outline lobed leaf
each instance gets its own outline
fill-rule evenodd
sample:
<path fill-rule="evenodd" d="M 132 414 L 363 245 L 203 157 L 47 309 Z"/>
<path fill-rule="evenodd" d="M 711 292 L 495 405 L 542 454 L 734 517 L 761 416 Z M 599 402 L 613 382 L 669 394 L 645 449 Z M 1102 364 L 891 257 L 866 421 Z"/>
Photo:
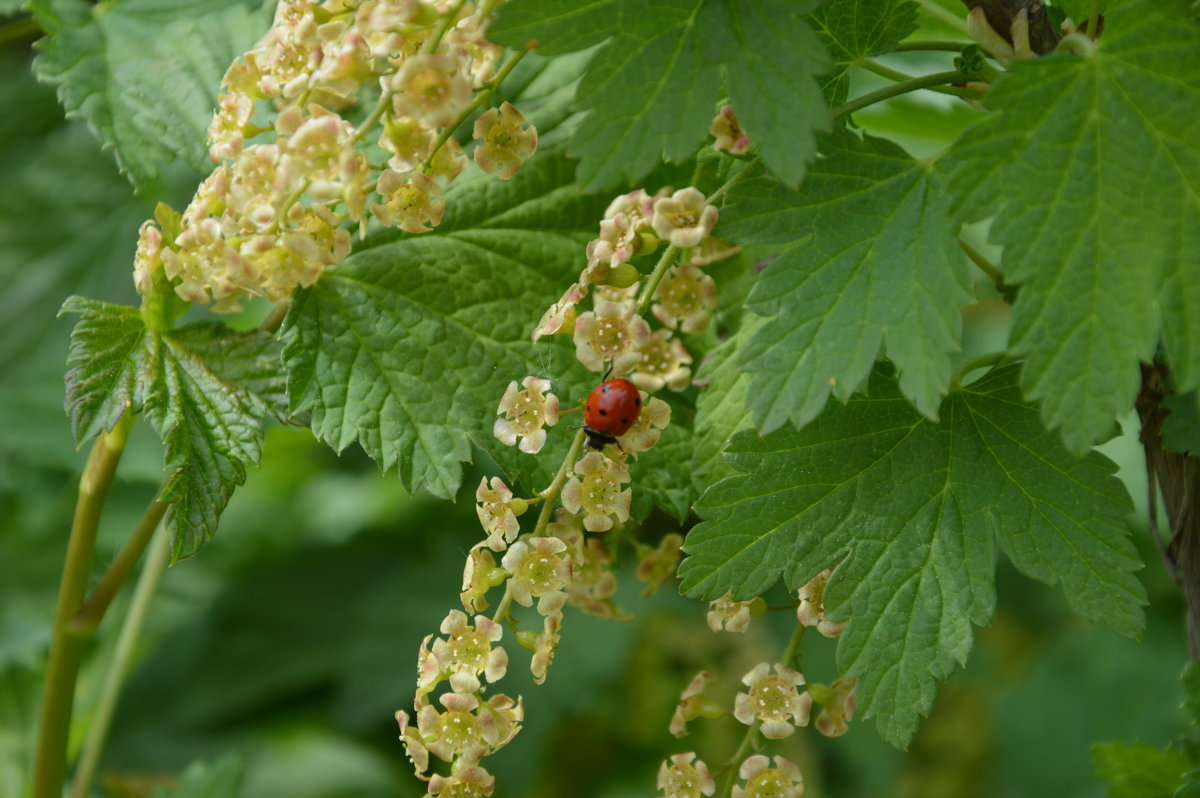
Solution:
<path fill-rule="evenodd" d="M 742 182 L 733 189 L 718 233 L 740 243 L 774 243 L 790 247 L 765 269 L 749 297 L 748 308 L 769 318 L 742 349 L 739 365 L 753 374 L 747 405 L 758 428 L 767 434 L 786 423 L 805 425 L 820 413 L 831 393 L 844 401 L 863 386 L 881 352 L 898 366 L 901 389 L 924 415 L 934 419 L 950 378 L 950 354 L 958 350 L 961 327 L 960 307 L 969 301 L 967 265 L 957 250 L 941 173 L 927 163 L 913 159 L 891 142 L 840 130 L 826 139 L 822 154 L 799 191 L 792 191 L 766 178 Z"/>
<path fill-rule="evenodd" d="M 258 332 L 237 333 L 219 324 L 197 323 L 164 333 L 146 328 L 137 309 L 71 296 L 62 309 L 81 317 L 74 330 L 68 363 L 66 404 L 78 444 L 112 427 L 124 412 L 143 413 L 165 444 L 164 468 L 169 476 L 159 499 L 172 505 L 167 517 L 176 559 L 194 554 L 215 532 L 218 520 L 234 489 L 245 481 L 247 465 L 256 465 L 260 458 L 261 419 L 286 417 L 278 346 L 269 334 Z"/>
<path fill-rule="evenodd" d="M 1182 0 L 1137 0 L 1107 12 L 1103 35 L 1089 54 L 1060 53 L 1013 63 L 1011 73 L 996 82 L 985 103 L 993 111 L 966 131 L 950 152 L 952 187 L 963 219 L 994 217 L 989 237 L 1003 246 L 1006 280 L 1021 287 L 1014 308 L 1012 351 L 1026 358 L 1021 384 L 1030 400 L 1040 400 L 1046 424 L 1058 428 L 1071 449 L 1081 451 L 1111 433 L 1115 418 L 1129 410 L 1140 384 L 1139 362 L 1151 360 L 1160 341 L 1182 391 L 1200 387 L 1200 261 L 1200 113 L 1200 31 Z"/>
<path fill-rule="evenodd" d="M 1123 520 L 1130 507 L 1108 461 L 1096 452 L 1077 460 L 1041 425 L 1035 408 L 1021 400 L 1015 367 L 1002 368 L 948 396 L 938 425 L 914 412 L 889 369 L 879 368 L 866 395 L 831 408 L 802 430 L 785 429 L 763 438 L 747 430 L 733 438 L 726 453 L 737 474 L 708 489 L 696 507 L 703 520 L 689 535 L 680 572 L 686 594 L 711 600 L 730 590 L 740 600 L 763 594 L 780 576 L 793 591 L 826 567 L 837 566 L 823 599 L 831 619 L 851 621 L 837 647 L 841 673 L 859 678 L 858 700 L 867 717 L 876 716 L 882 737 L 903 746 L 931 705 L 937 681 L 966 659 L 972 640 L 971 624 L 985 624 L 993 611 L 996 547 L 1003 549 L 1021 572 L 1050 584 L 1061 584 L 1072 607 L 1090 620 L 1102 620 L 1121 634 L 1133 636 L 1141 630 L 1144 590 L 1131 572 L 1140 566 Z"/>
<path fill-rule="evenodd" d="M 832 57 L 834 68 L 820 78 L 833 106 L 846 101 L 849 88 L 849 68 L 864 58 L 892 51 L 897 44 L 916 29 L 918 5 L 910 0 L 828 0 L 816 8 L 808 19 L 817 35 Z"/>

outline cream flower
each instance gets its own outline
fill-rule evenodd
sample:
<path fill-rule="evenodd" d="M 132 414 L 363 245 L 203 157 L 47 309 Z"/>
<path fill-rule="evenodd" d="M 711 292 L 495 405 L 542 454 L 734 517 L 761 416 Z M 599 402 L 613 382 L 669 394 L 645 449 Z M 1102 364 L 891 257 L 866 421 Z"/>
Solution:
<path fill-rule="evenodd" d="M 139 235 L 134 262 L 134 280 L 136 289 L 140 295 L 149 294 L 153 287 L 153 281 L 154 275 L 163 269 L 162 255 L 162 234 L 160 229 L 153 220 L 146 220 L 139 229 Z"/>
<path fill-rule="evenodd" d="M 530 666 L 535 683 L 540 684 L 544 683 L 549 668 L 559 643 L 563 616 L 562 612 L 558 611 L 545 617 L 542 633 L 537 636 L 534 645 L 534 650 Z"/>
<path fill-rule="evenodd" d="M 809 686 L 809 691 L 813 696 L 815 701 L 823 707 L 815 722 L 815 726 L 820 733 L 830 738 L 842 736 L 848 729 L 848 721 L 853 720 L 856 708 L 855 697 L 857 678 L 840 677 L 828 686 L 816 684 Z"/>
<path fill-rule="evenodd" d="M 706 670 L 698 672 L 681 694 L 679 702 L 676 707 L 669 725 L 669 732 L 678 739 L 687 735 L 687 723 L 703 715 L 710 717 L 719 716 L 724 713 L 720 708 L 706 702 L 703 696 L 706 686 L 716 678 Z M 712 714 L 715 708 L 716 715 Z"/>
<path fill-rule="evenodd" d="M 531 334 L 531 340 L 536 343 L 542 336 L 560 333 L 573 334 L 575 326 L 576 316 L 575 306 L 588 294 L 587 284 L 577 283 L 569 287 L 560 300 L 549 307 Z"/>
<path fill-rule="evenodd" d="M 699 333 L 708 326 L 711 311 L 717 306 L 717 295 L 715 281 L 696 267 L 688 264 L 682 264 L 671 269 L 656 290 L 654 296 L 657 301 L 652 308 L 655 315 L 664 325 L 672 329 L 678 328 L 687 333 Z"/>
<path fill-rule="evenodd" d="M 459 756 L 474 763 L 490 751 L 496 736 L 493 724 L 481 722 L 481 717 L 474 714 L 480 703 L 474 694 L 451 692 L 442 694 L 438 699 L 446 711 L 440 714 L 434 706 L 426 704 L 420 708 L 417 718 L 419 733 L 429 752 L 449 763 Z"/>
<path fill-rule="evenodd" d="M 653 332 L 650 338 L 639 350 L 642 357 L 630 379 L 639 387 L 652 392 L 667 387 L 674 391 L 682 391 L 690 385 L 692 358 L 680 340 L 669 329 L 660 329 Z"/>
<path fill-rule="evenodd" d="M 796 725 L 805 726 L 808 722 L 813 698 L 807 692 L 802 694 L 795 688 L 806 683 L 802 674 L 779 663 L 774 665 L 775 675 L 770 675 L 770 669 L 767 663 L 760 663 L 743 677 L 742 681 L 749 689 L 749 693 L 737 693 L 734 714 L 737 720 L 749 726 L 757 720 L 761 721 L 760 729 L 764 737 L 775 740 L 793 734 Z"/>
<path fill-rule="evenodd" d="M 745 786 L 739 785 L 734 786 L 731 793 L 731 798 L 801 798 L 804 792 L 804 784 L 802 774 L 797 766 L 781 756 L 774 757 L 775 767 L 769 767 L 770 761 L 766 755 L 755 754 L 745 760 L 740 767 L 738 772 L 741 779 L 745 781 Z"/>
<path fill-rule="evenodd" d="M 486 545 L 493 550 L 502 552 L 519 534 L 519 524 L 515 517 L 524 513 L 529 504 L 524 500 L 517 498 L 499 477 L 492 477 L 489 489 L 488 479 L 484 477 L 476 490 L 477 512 L 481 525 L 488 535 Z"/>
<path fill-rule="evenodd" d="M 587 614 L 608 620 L 631 620 L 630 616 L 617 607 L 613 599 L 617 589 L 617 579 L 611 568 L 611 558 L 607 548 L 599 538 L 584 536 L 581 519 L 562 506 L 556 510 L 555 521 L 547 525 L 547 533 L 566 542 L 571 562 L 571 577 L 568 587 L 568 603 Z"/>
<path fill-rule="evenodd" d="M 412 56 L 406 59 L 402 67 L 392 77 L 383 79 L 387 88 L 393 92 L 393 106 L 397 115 L 417 117 L 432 127 L 442 127 L 454 121 L 470 99 L 471 90 L 469 82 L 463 77 L 454 58 L 445 54 L 426 54 Z"/>
<path fill-rule="evenodd" d="M 577 359 L 590 370 L 600 372 L 606 370 L 605 362 L 612 362 L 611 373 L 618 376 L 626 372 L 637 364 L 643 355 L 638 351 L 649 339 L 651 334 L 649 326 L 645 320 L 636 314 L 631 306 L 620 303 L 598 300 L 595 304 L 595 311 L 578 314 L 573 334 Z"/>
<path fill-rule="evenodd" d="M 670 405 L 657 397 L 649 397 L 631 428 L 617 439 L 622 450 L 637 457 L 639 453 L 646 451 L 658 443 L 661 437 L 661 431 L 670 423 L 671 411 Z"/>
<path fill-rule="evenodd" d="M 418 729 L 409 724 L 409 715 L 403 711 L 397 711 L 394 715 L 401 732 L 400 737 L 403 743 L 407 755 L 414 767 L 415 775 L 422 780 L 428 779 L 423 775 L 429 768 L 429 753 Z"/>
<path fill-rule="evenodd" d="M 740 155 L 746 153 L 751 147 L 750 139 L 738 122 L 735 116 L 731 105 L 724 105 L 710 124 L 709 132 L 715 140 L 712 146 L 715 151 L 725 151 L 732 155 Z"/>
<path fill-rule="evenodd" d="M 483 541 L 473 546 L 466 561 L 460 598 L 465 609 L 472 612 L 481 612 L 489 606 L 485 596 L 490 589 L 503 583 L 508 578 L 508 572 L 497 566 L 491 551 L 487 547 L 487 542 Z"/>
<path fill-rule="evenodd" d="M 530 454 L 539 453 L 548 436 L 543 426 L 554 426 L 559 419 L 559 402 L 556 396 L 548 393 L 550 381 L 527 375 L 521 383 L 525 390 L 518 391 L 516 381 L 510 383 L 499 404 L 493 430 L 494 436 L 507 445 L 513 445 L 521 438 L 519 449 Z"/>
<path fill-rule="evenodd" d="M 564 486 L 561 497 L 563 505 L 572 515 L 584 511 L 583 525 L 589 531 L 598 532 L 610 530 L 616 522 L 620 523 L 628 520 L 632 491 L 628 488 L 621 490 L 621 484 L 630 481 L 628 466 L 606 457 L 600 452 L 588 452 L 574 467 L 574 475 Z"/>
<path fill-rule="evenodd" d="M 495 777 L 481 766 L 476 765 L 458 770 L 446 777 L 436 773 L 430 777 L 427 789 L 427 795 L 436 798 L 444 793 L 447 798 L 486 798 L 494 793 Z"/>
<path fill-rule="evenodd" d="M 376 191 L 386 201 L 370 205 L 372 212 L 381 223 L 388 226 L 397 226 L 403 231 L 415 234 L 428 232 L 439 225 L 443 216 L 445 204 L 440 198 L 442 190 L 432 178 L 420 172 L 414 172 L 406 175 L 389 168 L 384 171 L 378 182 Z"/>
<path fill-rule="evenodd" d="M 711 602 L 707 617 L 707 622 L 711 631 L 715 633 L 723 629 L 728 632 L 741 633 L 747 631 L 751 619 L 750 601 L 733 601 L 731 592 L 727 592 L 722 597 Z"/>
<path fill-rule="evenodd" d="M 674 755 L 661 765 L 657 779 L 657 786 L 665 798 L 698 798 L 711 795 L 715 792 L 716 784 L 709 770 L 703 761 L 696 759 L 695 753 L 689 752 Z"/>
<path fill-rule="evenodd" d="M 440 631 L 448 637 L 434 641 L 431 652 L 441 672 L 448 675 L 452 689 L 457 692 L 473 693 L 480 689 L 479 675 L 483 675 L 489 683 L 494 683 L 505 674 L 509 658 L 503 648 L 491 646 L 502 637 L 502 627 L 485 616 L 476 615 L 473 625 L 468 623 L 466 614 L 452 609 L 441 625 Z"/>
<path fill-rule="evenodd" d="M 653 594 L 669 579 L 674 575 L 681 557 L 683 537 L 675 532 L 664 536 L 656 549 L 639 546 L 640 559 L 636 569 L 636 575 L 639 580 L 647 584 L 641 595 L 647 597 Z"/>
<path fill-rule="evenodd" d="M 567 547 L 562 540 L 552 537 L 539 537 L 519 540 L 510 547 L 502 559 L 502 565 L 511 575 L 507 588 L 513 599 L 523 606 L 531 606 L 535 597 L 539 598 L 537 611 L 544 616 L 557 612 L 567 600 L 566 586 L 570 577 L 570 562 L 565 554 Z"/>
<path fill-rule="evenodd" d="M 706 205 L 704 195 L 692 186 L 677 191 L 671 196 L 658 199 L 654 202 L 652 225 L 659 238 L 667 241 L 672 245 L 683 248 L 696 246 L 710 234 L 717 221 L 718 211 L 714 206 Z"/>
<path fill-rule="evenodd" d="M 511 179 L 537 148 L 537 131 L 532 125 L 526 128 L 522 127 L 525 122 L 523 115 L 507 101 L 498 108 L 491 108 L 478 117 L 473 128 L 473 136 L 478 142 L 474 151 L 474 159 L 483 171 L 505 180 Z"/>
<path fill-rule="evenodd" d="M 841 635 L 848 622 L 832 622 L 826 617 L 823 602 L 823 595 L 833 569 L 828 567 L 798 590 L 799 606 L 797 612 L 797 618 L 804 626 L 816 628 L 819 633 L 826 637 L 835 638 Z"/>

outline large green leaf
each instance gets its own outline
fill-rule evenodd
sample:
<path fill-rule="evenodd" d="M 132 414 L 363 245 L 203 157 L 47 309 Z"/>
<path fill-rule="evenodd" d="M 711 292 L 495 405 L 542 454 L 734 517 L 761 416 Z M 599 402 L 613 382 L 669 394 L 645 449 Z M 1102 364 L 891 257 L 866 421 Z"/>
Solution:
<path fill-rule="evenodd" d="M 176 558 L 191 555 L 216 532 L 217 521 L 235 487 L 245 482 L 246 466 L 256 464 L 260 457 L 261 418 L 283 418 L 285 403 L 278 346 L 269 334 L 257 332 L 238 333 L 213 322 L 193 324 L 165 333 L 148 329 L 136 309 L 72 296 L 62 309 L 81 317 L 72 334 L 66 401 L 77 443 L 82 443 L 113 426 L 126 409 L 143 414 L 164 441 L 167 481 L 159 499 L 172 504 L 167 517 Z"/>
<path fill-rule="evenodd" d="M 1077 460 L 1040 424 L 1036 409 L 1021 400 L 1015 367 L 1007 367 L 951 394 L 943 405 L 941 423 L 933 423 L 914 412 L 885 367 L 873 378 L 868 395 L 831 408 L 802 430 L 785 429 L 763 438 L 750 431 L 736 435 L 727 450 L 731 465 L 741 472 L 709 489 L 696 506 L 704 521 L 689 534 L 680 573 L 688 595 L 713 599 L 728 591 L 743 599 L 762 594 L 781 577 L 794 590 L 824 568 L 837 565 L 824 602 L 834 620 L 851 620 L 837 647 L 841 672 L 859 679 L 858 699 L 867 716 L 876 715 L 883 738 L 904 745 L 931 704 L 936 683 L 966 658 L 972 643 L 972 624 L 987 623 L 994 605 L 995 550 L 1001 547 L 1021 572 L 1050 584 L 1061 584 L 1073 609 L 1091 620 L 1102 620 L 1123 635 L 1135 636 L 1142 627 L 1143 588 L 1131 572 L 1140 566 L 1123 519 L 1131 507 L 1111 463 L 1096 452 Z"/>
<path fill-rule="evenodd" d="M 249 7 L 244 0 L 127 0 L 94 4 L 81 0 L 34 0 L 29 4 L 46 35 L 39 43 L 38 75 L 57 86 L 60 98 L 69 115 L 85 118 L 104 146 L 112 148 L 119 166 L 137 189 L 145 188 L 158 177 L 161 165 L 179 158 L 201 174 L 212 168 L 207 153 L 206 136 L 223 74 L 235 58 L 250 48 L 270 23 L 266 7 Z"/>
<path fill-rule="evenodd" d="M 1098 776 L 1108 784 L 1106 794 L 1112 798 L 1170 798 L 1183 783 L 1184 774 L 1194 768 L 1194 758 L 1183 751 L 1172 748 L 1160 750 L 1143 743 L 1131 745 L 1119 742 L 1093 745 L 1091 752 Z"/>
<path fill-rule="evenodd" d="M 447 196 L 447 217 L 435 232 L 420 236 L 380 235 L 327 274 L 311 289 L 298 294 L 284 326 L 288 339 L 284 352 L 294 410 L 311 412 L 313 433 L 339 451 L 356 441 L 385 469 L 398 467 L 405 486 L 452 498 L 462 479 L 462 463 L 470 459 L 472 443 L 488 452 L 512 473 L 544 480 L 558 468 L 499 444 L 491 432 L 497 406 L 508 382 L 532 374 L 552 379 L 564 408 L 581 401 L 592 380 L 574 360 L 574 349 L 557 341 L 530 342 L 530 333 L 543 312 L 576 277 L 583 264 L 583 248 L 603 211 L 602 201 L 581 199 L 572 182 L 568 163 L 551 153 L 542 153 L 513 180 L 504 184 L 477 173 L 461 176 Z M 548 451 L 565 454 L 568 432 L 553 433 Z"/>
<path fill-rule="evenodd" d="M 849 82 L 848 69 L 861 59 L 893 50 L 898 43 L 916 29 L 918 5 L 910 0 L 827 0 L 810 15 L 809 20 L 834 61 L 835 67 L 831 73 L 822 76 L 823 83 L 832 84 L 826 91 L 837 103 L 844 102 L 848 94 Z"/>
<path fill-rule="evenodd" d="M 950 376 L 950 354 L 959 348 L 961 306 L 969 300 L 967 264 L 955 246 L 955 227 L 950 220 L 942 176 L 931 164 L 913 159 L 891 142 L 842 131 L 828 137 L 803 186 L 795 192 L 767 179 L 749 180 L 734 187 L 719 233 L 739 243 L 776 243 L 791 247 L 765 269 L 747 304 L 757 314 L 771 317 L 741 351 L 741 366 L 754 374 L 747 405 L 760 429 L 769 433 L 787 422 L 802 426 L 820 413 L 830 394 L 844 400 L 861 388 L 882 351 L 898 366 L 901 389 L 925 415 L 935 419 Z"/>
<path fill-rule="evenodd" d="M 1027 358 L 1021 382 L 1028 398 L 1041 401 L 1045 422 L 1059 428 L 1071 449 L 1080 450 L 1110 434 L 1116 417 L 1128 411 L 1140 384 L 1139 362 L 1151 360 L 1160 340 L 1182 391 L 1200 386 L 1200 233 L 1200 28 L 1182 0 L 1138 0 L 1107 12 L 1103 35 L 1088 54 L 1061 53 L 1014 63 L 1010 74 L 997 81 L 985 104 L 994 111 L 968 130 L 952 149 L 952 188 L 959 195 L 964 219 L 992 217 L 991 240 L 1003 246 L 1006 280 L 1021 286 L 1014 310 L 1012 351 Z"/>
<path fill-rule="evenodd" d="M 620 31 L 621 7 L 623 0 L 511 0 L 498 8 L 496 19 L 488 28 L 488 40 L 518 49 L 535 42 L 537 54 L 548 56 L 582 50 L 600 43 Z"/>

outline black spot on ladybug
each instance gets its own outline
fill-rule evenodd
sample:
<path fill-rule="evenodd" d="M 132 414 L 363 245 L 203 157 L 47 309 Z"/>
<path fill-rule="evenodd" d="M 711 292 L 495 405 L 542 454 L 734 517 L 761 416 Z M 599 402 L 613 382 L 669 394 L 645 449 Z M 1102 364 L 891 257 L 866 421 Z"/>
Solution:
<path fill-rule="evenodd" d="M 607 416 L 607 411 L 603 409 L 601 409 L 600 411 L 599 409 L 599 414 L 603 416 Z"/>

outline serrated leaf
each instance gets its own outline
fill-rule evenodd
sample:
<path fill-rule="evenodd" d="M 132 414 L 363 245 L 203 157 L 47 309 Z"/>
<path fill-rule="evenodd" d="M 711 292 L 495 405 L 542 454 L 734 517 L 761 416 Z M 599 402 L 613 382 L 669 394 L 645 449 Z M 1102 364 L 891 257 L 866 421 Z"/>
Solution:
<path fill-rule="evenodd" d="M 595 45 L 616 34 L 620 28 L 619 23 L 622 0 L 511 0 L 499 7 L 495 20 L 488 27 L 488 40 L 517 49 L 525 48 L 530 42 L 536 42 L 536 53 L 547 56 L 582 50 Z"/>
<path fill-rule="evenodd" d="M 1200 386 L 1200 334 L 1193 321 L 1200 316 L 1200 113 L 1200 28 L 1188 18 L 1186 1 L 1143 0 L 1122 5 L 1106 15 L 1103 35 L 1089 55 L 1062 53 L 1013 63 L 1011 73 L 997 81 L 985 102 L 992 112 L 967 131 L 951 150 L 952 186 L 968 221 L 993 216 L 990 239 L 1004 246 L 1005 279 L 1021 286 L 1014 308 L 1012 351 L 1027 357 L 1021 383 L 1028 397 L 1042 402 L 1043 417 L 1077 452 L 1105 437 L 1132 403 L 1140 382 L 1139 362 L 1151 360 L 1160 339 L 1182 391 Z"/>
<path fill-rule="evenodd" d="M 213 763 L 195 762 L 188 765 L 177 784 L 170 788 L 156 787 L 149 798 L 235 798 L 240 794 L 244 768 L 240 756 L 229 754 Z"/>
<path fill-rule="evenodd" d="M 136 188 L 145 188 L 158 177 L 161 165 L 179 158 L 201 174 L 211 170 L 205 138 L 223 75 L 234 58 L 250 48 L 270 22 L 261 7 L 250 8 L 241 0 L 129 0 L 97 6 L 82 0 L 33 0 L 30 5 L 47 36 L 39 42 L 40 56 L 35 66 L 40 77 L 58 87 L 60 98 L 69 115 L 85 118 L 104 146 L 113 148 L 117 163 Z"/>
<path fill-rule="evenodd" d="M 673 402 L 671 421 L 658 442 L 651 450 L 640 454 L 636 461 L 636 476 L 633 486 L 634 517 L 643 519 L 647 516 L 651 505 L 659 506 L 677 520 L 683 523 L 700 493 L 700 489 L 692 478 L 688 465 L 695 445 L 694 433 L 691 427 L 690 409 L 677 402 Z"/>
<path fill-rule="evenodd" d="M 772 174 L 792 188 L 799 184 L 816 149 L 816 130 L 829 130 L 833 119 L 815 76 L 830 70 L 829 54 L 800 15 L 811 6 L 783 0 L 743 0 L 737 3 L 708 2 L 701 23 L 707 57 L 723 63 L 726 85 L 734 112 Z"/>
<path fill-rule="evenodd" d="M 745 410 L 750 381 L 750 375 L 737 368 L 737 354 L 745 343 L 763 323 L 762 318 L 747 313 L 736 333 L 711 352 L 697 375 L 697 381 L 705 387 L 698 396 L 695 426 L 696 430 L 691 462 L 692 479 L 702 490 L 735 472 L 722 455 L 725 446 L 735 433 L 751 425 Z"/>
<path fill-rule="evenodd" d="M 1194 766 L 1192 758 L 1182 751 L 1171 748 L 1159 750 L 1143 743 L 1129 745 L 1118 742 L 1092 745 L 1091 752 L 1097 776 L 1107 783 L 1106 795 L 1112 798 L 1171 798 L 1182 783 L 1184 774 Z"/>
<path fill-rule="evenodd" d="M 791 191 L 764 178 L 735 185 L 718 233 L 738 243 L 776 243 L 792 246 L 765 269 L 749 297 L 748 308 L 770 318 L 742 349 L 741 366 L 754 374 L 747 404 L 757 426 L 766 434 L 789 422 L 801 426 L 819 415 L 830 393 L 845 401 L 866 382 L 874 362 L 883 352 L 899 368 L 901 388 L 924 414 L 934 419 L 950 376 L 950 354 L 958 350 L 961 327 L 960 307 L 969 300 L 967 265 L 955 247 L 955 226 L 950 221 L 942 176 L 931 165 L 913 159 L 891 142 L 842 131 L 828 137 L 801 190 Z"/>
<path fill-rule="evenodd" d="M 537 461 L 500 444 L 491 433 L 497 406 L 507 382 L 532 374 L 554 379 L 554 391 L 566 407 L 586 395 L 592 381 L 575 362 L 572 347 L 529 342 L 529 335 L 545 308 L 555 301 L 581 268 L 582 249 L 602 212 L 602 201 L 581 199 L 572 182 L 564 159 L 542 152 L 513 180 L 501 185 L 480 175 L 460 177 L 447 196 L 447 217 L 435 232 L 420 236 L 384 236 L 370 242 L 297 296 L 285 324 L 287 339 L 284 354 L 294 411 L 311 411 L 313 433 L 339 452 L 355 441 L 386 470 L 397 466 L 406 488 L 449 498 L 457 491 L 472 443 L 487 451 L 511 473 L 551 476 Z M 565 452 L 567 435 L 551 435 L 551 439 Z"/>
<path fill-rule="evenodd" d="M 159 499 L 172 505 L 166 517 L 176 559 L 192 555 L 215 533 L 218 519 L 234 489 L 245 481 L 246 466 L 257 464 L 260 454 L 261 418 L 285 416 L 285 404 L 278 346 L 269 334 L 258 332 L 239 333 L 214 323 L 191 324 L 165 333 L 146 328 L 137 309 L 72 296 L 63 306 L 63 311 L 81 316 L 73 335 L 68 363 L 66 405 L 78 444 L 112 427 L 127 408 L 146 417 L 165 444 L 165 467 L 168 477 Z"/>
<path fill-rule="evenodd" d="M 834 69 L 821 77 L 826 95 L 834 106 L 846 100 L 849 84 L 848 68 L 863 58 L 892 51 L 898 43 L 916 29 L 918 5 L 910 0 L 826 0 L 807 19 L 834 60 Z"/>
<path fill-rule="evenodd" d="M 688 536 L 680 572 L 688 596 L 713 599 L 730 590 L 739 600 L 762 594 L 781 576 L 792 591 L 829 566 L 838 566 L 823 598 L 831 619 L 851 621 L 837 647 L 841 673 L 859 678 L 858 701 L 888 741 L 903 746 L 931 705 L 937 681 L 966 659 L 972 640 L 971 624 L 985 624 L 993 611 L 995 552 L 999 546 L 1026 575 L 1062 587 L 1075 611 L 1130 637 L 1141 630 L 1144 590 L 1131 572 L 1140 566 L 1123 519 L 1131 507 L 1109 461 L 1095 452 L 1077 460 L 1040 424 L 1036 409 L 1021 400 L 1015 366 L 1000 369 L 948 396 L 938 425 L 915 413 L 888 369 L 880 367 L 867 395 L 831 408 L 802 430 L 785 429 L 761 439 L 752 430 L 736 435 L 726 452 L 738 474 L 709 489 L 696 506 L 703 520 Z"/>

